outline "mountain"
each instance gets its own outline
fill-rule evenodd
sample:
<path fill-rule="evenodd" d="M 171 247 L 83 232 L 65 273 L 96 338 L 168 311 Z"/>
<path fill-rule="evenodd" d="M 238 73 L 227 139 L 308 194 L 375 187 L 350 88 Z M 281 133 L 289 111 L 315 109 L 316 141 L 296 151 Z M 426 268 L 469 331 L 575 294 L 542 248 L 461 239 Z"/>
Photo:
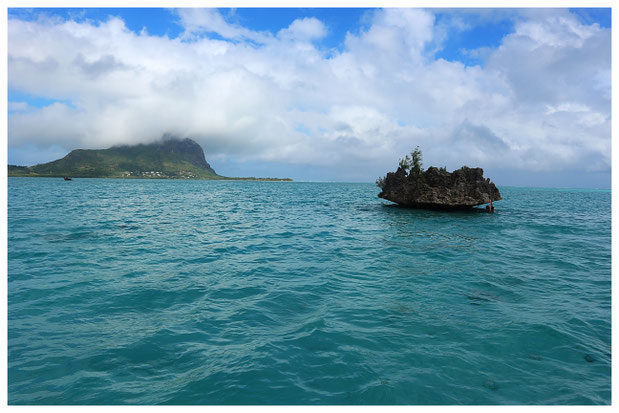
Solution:
<path fill-rule="evenodd" d="M 29 167 L 9 165 L 8 170 L 9 176 L 88 177 L 122 177 L 155 178 L 214 179 L 223 178 L 214 171 L 207 162 L 201 146 L 191 139 L 181 139 L 165 137 L 158 142 L 147 144 L 115 146 L 108 149 L 90 150 L 81 149 L 73 150 L 63 158 L 48 163 L 40 164 Z"/>

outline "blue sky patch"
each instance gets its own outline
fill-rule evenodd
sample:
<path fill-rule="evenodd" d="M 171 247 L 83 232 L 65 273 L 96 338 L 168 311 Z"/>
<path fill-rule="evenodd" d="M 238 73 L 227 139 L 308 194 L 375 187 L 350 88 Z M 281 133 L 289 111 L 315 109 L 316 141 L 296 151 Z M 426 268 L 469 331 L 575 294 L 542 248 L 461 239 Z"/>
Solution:
<path fill-rule="evenodd" d="M 459 61 L 468 66 L 483 64 L 483 55 L 475 52 L 483 48 L 495 48 L 500 45 L 504 37 L 514 31 L 514 19 L 503 18 L 502 19 L 486 21 L 480 24 L 470 24 L 467 28 L 459 29 L 457 27 L 448 25 L 448 34 L 445 43 L 442 44 L 442 49 L 435 54 L 435 58 L 441 58 L 448 61 Z M 444 14 L 440 13 L 436 15 L 436 20 L 435 24 L 440 25 L 448 17 Z M 464 24 L 468 24 L 465 19 Z"/>
<path fill-rule="evenodd" d="M 54 103 L 62 103 L 74 109 L 76 108 L 70 100 L 56 99 L 51 99 L 39 96 L 33 95 L 10 88 L 7 89 L 8 101 L 11 102 L 26 102 L 30 107 L 39 108 L 45 107 L 50 105 Z"/>

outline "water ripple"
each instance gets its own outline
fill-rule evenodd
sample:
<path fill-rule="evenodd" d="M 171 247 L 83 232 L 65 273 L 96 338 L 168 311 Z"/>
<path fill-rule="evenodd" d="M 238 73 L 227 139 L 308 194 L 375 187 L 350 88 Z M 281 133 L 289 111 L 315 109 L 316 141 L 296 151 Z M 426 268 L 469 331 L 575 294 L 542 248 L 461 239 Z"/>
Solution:
<path fill-rule="evenodd" d="M 8 370 L 9 404 L 610 404 L 611 332 L 610 192 L 501 188 L 504 200 L 496 204 L 497 213 L 419 211 L 395 207 L 377 198 L 374 185 L 255 182 L 224 182 L 81 179 L 68 182 L 52 179 L 9 178 L 8 197 Z"/>

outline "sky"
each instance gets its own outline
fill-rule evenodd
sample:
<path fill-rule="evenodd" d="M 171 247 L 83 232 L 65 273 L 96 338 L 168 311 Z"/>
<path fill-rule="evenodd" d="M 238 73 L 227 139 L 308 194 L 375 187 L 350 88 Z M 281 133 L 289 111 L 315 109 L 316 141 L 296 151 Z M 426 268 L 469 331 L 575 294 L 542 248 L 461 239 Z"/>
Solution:
<path fill-rule="evenodd" d="M 296 180 L 370 182 L 396 169 L 398 160 L 418 146 L 422 149 L 424 166 L 481 167 L 497 185 L 611 188 L 611 9 L 399 9 L 325 8 L 147 9 L 141 8 L 39 9 L 9 8 L 8 13 L 8 163 L 28 166 L 61 158 L 74 148 L 97 149 L 115 145 L 154 142 L 167 133 L 194 139 L 203 147 L 208 162 L 222 176 L 290 177 Z"/>

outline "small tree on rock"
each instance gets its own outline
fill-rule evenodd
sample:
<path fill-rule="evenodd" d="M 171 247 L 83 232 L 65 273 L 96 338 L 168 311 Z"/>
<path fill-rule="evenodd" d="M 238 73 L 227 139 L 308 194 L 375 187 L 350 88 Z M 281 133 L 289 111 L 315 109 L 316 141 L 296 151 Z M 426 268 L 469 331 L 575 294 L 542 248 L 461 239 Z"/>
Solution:
<path fill-rule="evenodd" d="M 376 180 L 376 184 L 381 190 L 384 189 L 384 188 L 386 184 L 386 177 L 380 177 Z"/>
<path fill-rule="evenodd" d="M 420 149 L 418 145 L 411 153 L 412 160 L 410 168 L 411 168 L 411 173 L 415 176 L 419 177 L 423 171 L 422 156 L 421 150 Z"/>
<path fill-rule="evenodd" d="M 423 178 L 422 172 L 423 174 L 422 154 L 419 146 L 416 146 L 414 150 L 410 154 L 399 160 L 399 166 L 403 169 L 410 175 L 411 175 L 417 179 Z M 376 180 L 376 185 L 383 190 L 386 183 L 386 177 L 381 177 Z"/>
<path fill-rule="evenodd" d="M 412 159 L 408 156 L 410 155 L 406 155 L 405 157 L 399 160 L 399 167 L 400 167 L 406 171 L 408 172 L 411 168 L 412 164 Z"/>

